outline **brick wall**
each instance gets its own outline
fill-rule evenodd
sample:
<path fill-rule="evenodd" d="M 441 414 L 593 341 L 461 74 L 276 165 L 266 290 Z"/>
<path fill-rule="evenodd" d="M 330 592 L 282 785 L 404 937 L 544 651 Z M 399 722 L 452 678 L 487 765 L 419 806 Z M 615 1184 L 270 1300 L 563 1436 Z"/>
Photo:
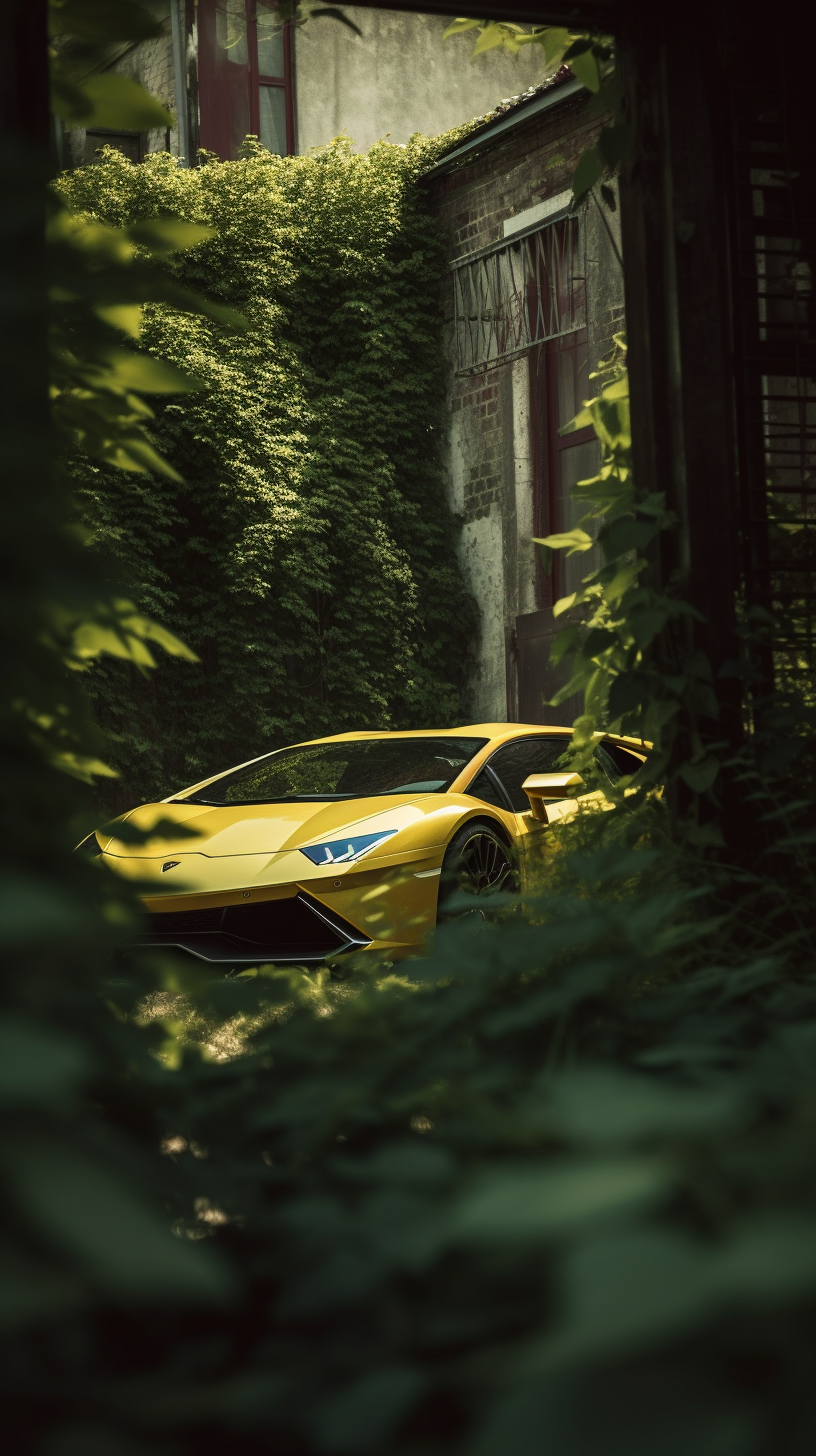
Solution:
<path fill-rule="evenodd" d="M 462 518 L 461 555 L 470 586 L 481 608 L 481 634 L 476 649 L 477 668 L 471 685 L 473 722 L 518 717 L 519 689 L 515 647 L 519 625 L 535 619 L 543 635 L 540 653 L 547 656 L 554 623 L 551 618 L 542 626 L 536 584 L 534 476 L 527 355 L 485 369 L 458 372 L 456 352 L 453 277 L 444 286 L 443 301 L 449 362 L 450 456 L 450 501 Z M 570 95 L 486 144 L 481 152 L 467 154 L 452 172 L 426 180 L 429 199 L 443 230 L 451 263 L 502 240 L 505 221 L 569 189 L 578 158 L 593 141 L 604 119 L 586 122 L 587 94 Z M 584 206 L 582 220 L 586 282 L 588 354 L 592 364 L 610 350 L 613 334 L 623 327 L 623 286 L 617 218 L 591 201 Z M 559 717 L 548 709 L 548 722 Z"/>
<path fill-rule="evenodd" d="M 185 98 L 177 98 L 169 10 L 158 4 L 154 7 L 163 26 L 162 34 L 140 42 L 126 50 L 111 68 L 118 74 L 130 76 L 137 80 L 170 111 L 177 114 L 179 101 Z M 93 160 L 96 149 L 106 142 L 119 147 L 134 160 L 156 151 L 169 150 L 178 155 L 178 130 L 158 128 L 131 134 L 106 134 L 102 132 L 87 134 L 84 128 L 74 127 L 66 131 L 65 161 L 68 166 L 77 166 Z"/>
<path fill-rule="evenodd" d="M 453 173 L 428 181 L 429 198 L 446 234 L 451 261 L 502 239 L 504 220 L 567 189 L 580 153 L 591 143 L 602 122 L 585 122 L 586 96 L 571 97 L 496 140 L 471 162 L 467 157 Z M 505 463 L 510 443 L 506 436 L 510 424 L 500 406 L 501 376 L 512 367 L 509 363 L 467 375 L 452 373 L 450 411 L 466 455 L 460 497 L 456 502 L 466 520 L 478 519 L 503 500 Z M 453 281 L 445 290 L 443 305 L 447 324 L 451 365 L 455 366 L 453 332 Z M 607 327 L 603 335 L 611 337 L 614 327 Z"/>

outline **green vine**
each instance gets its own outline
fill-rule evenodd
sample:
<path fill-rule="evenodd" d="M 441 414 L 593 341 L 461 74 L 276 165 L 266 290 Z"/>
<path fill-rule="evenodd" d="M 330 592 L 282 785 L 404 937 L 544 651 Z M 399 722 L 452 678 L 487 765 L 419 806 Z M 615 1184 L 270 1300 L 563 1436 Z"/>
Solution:
<path fill-rule="evenodd" d="M 99 165 L 63 177 L 59 190 L 76 213 L 111 228 L 149 228 L 160 218 L 207 227 L 207 239 L 167 263 L 170 281 L 240 310 L 248 325 L 243 331 L 163 301 L 147 306 L 139 340 L 157 360 L 196 378 L 196 392 L 155 403 L 154 441 L 175 472 L 134 475 L 87 462 L 77 476 L 83 516 L 140 609 L 180 635 L 201 659 L 199 665 L 160 664 L 148 683 L 115 661 L 93 670 L 92 690 L 124 787 L 108 804 L 166 794 L 176 786 L 285 742 L 346 729 L 450 724 L 460 718 L 475 612 L 455 559 L 455 521 L 445 504 L 442 449 L 444 384 L 439 287 L 444 268 L 443 245 L 413 179 L 452 138 L 414 139 L 404 148 L 381 143 L 363 157 L 344 138 L 309 156 L 278 158 L 249 140 L 242 160 L 186 169 L 163 153 L 136 167 L 109 149 Z"/>
<path fill-rule="evenodd" d="M 717 720 L 719 707 L 707 656 L 688 647 L 686 626 L 700 614 L 681 597 L 677 580 L 664 587 L 654 584 L 653 559 L 659 536 L 677 524 L 661 493 L 639 493 L 632 471 L 629 396 L 625 338 L 619 335 L 613 352 L 593 376 L 602 386 L 562 433 L 593 426 L 602 446 L 602 466 L 597 476 L 578 483 L 574 493 L 587 509 L 573 531 L 537 540 L 540 546 L 572 555 L 600 547 L 603 564 L 585 578 L 577 591 L 555 603 L 554 616 L 572 615 L 556 640 L 552 657 L 569 665 L 569 678 L 553 701 L 559 704 L 580 691 L 586 710 L 575 726 L 578 750 L 589 750 L 593 733 L 602 728 L 654 743 L 656 750 L 631 787 L 648 791 L 674 768 L 694 795 L 711 791 L 722 764 L 700 728 L 700 719 Z M 682 753 L 672 751 L 682 737 Z"/>

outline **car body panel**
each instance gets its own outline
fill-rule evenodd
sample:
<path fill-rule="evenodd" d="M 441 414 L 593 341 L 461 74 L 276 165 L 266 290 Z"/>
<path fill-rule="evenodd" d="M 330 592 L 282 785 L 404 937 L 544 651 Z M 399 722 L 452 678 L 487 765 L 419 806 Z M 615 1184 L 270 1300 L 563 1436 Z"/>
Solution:
<path fill-rule="evenodd" d="M 489 824 L 506 843 L 518 850 L 524 884 L 525 846 L 542 845 L 548 826 L 526 813 L 484 802 L 465 791 L 495 752 L 512 739 L 541 737 L 571 739 L 571 729 L 543 725 L 492 723 L 453 729 L 341 734 L 308 742 L 318 744 L 377 738 L 469 737 L 487 740 L 445 792 L 413 792 L 354 798 L 215 805 L 188 802 L 183 795 L 206 793 L 224 775 L 215 775 L 162 801 L 132 810 L 119 820 L 146 837 L 135 844 L 128 833 L 118 838 L 114 826 L 96 835 L 104 864 L 137 888 L 150 919 L 149 943 L 173 944 L 180 918 L 197 929 L 182 947 L 209 960 L 215 935 L 202 930 L 220 916 L 221 927 L 277 916 L 315 928 L 319 921 L 336 929 L 341 949 L 366 947 L 395 958 L 420 951 L 435 923 L 441 869 L 446 848 L 457 831 L 471 819 Z M 313 863 L 300 849 L 347 836 L 391 831 L 389 837 L 356 860 Z M 548 822 L 575 814 L 586 800 L 607 806 L 602 792 L 547 804 Z M 233 930 L 224 942 L 236 945 L 235 961 L 320 958 L 316 952 L 270 956 L 244 948 Z M 649 746 L 605 734 L 603 738 L 644 759 Z M 266 753 L 239 769 L 268 758 Z"/>

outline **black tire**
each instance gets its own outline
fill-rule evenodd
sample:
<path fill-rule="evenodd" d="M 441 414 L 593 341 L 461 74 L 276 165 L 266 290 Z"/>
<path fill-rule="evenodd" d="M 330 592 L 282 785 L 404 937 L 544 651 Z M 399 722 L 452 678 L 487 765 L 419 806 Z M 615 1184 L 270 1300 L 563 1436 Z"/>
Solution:
<path fill-rule="evenodd" d="M 449 844 L 444 857 L 440 879 L 437 920 L 474 912 L 458 910 L 448 913 L 447 906 L 451 897 L 461 892 L 483 897 L 515 887 L 515 878 L 511 852 L 498 832 L 483 821 L 471 821 L 458 830 Z"/>

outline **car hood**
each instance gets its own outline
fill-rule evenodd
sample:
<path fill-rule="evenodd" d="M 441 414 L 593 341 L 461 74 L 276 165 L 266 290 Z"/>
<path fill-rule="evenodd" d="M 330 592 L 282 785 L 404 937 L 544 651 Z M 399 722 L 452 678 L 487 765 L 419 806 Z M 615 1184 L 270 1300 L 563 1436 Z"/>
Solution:
<path fill-rule="evenodd" d="M 151 858 L 191 852 L 213 857 L 284 852 L 352 832 L 407 828 L 424 815 L 421 806 L 430 798 L 438 805 L 442 795 L 400 795 L 333 802 L 284 803 L 218 807 L 189 803 L 163 803 L 144 805 L 119 820 L 151 836 L 137 844 L 116 837 L 115 823 L 96 834 L 105 854 L 125 858 Z"/>

